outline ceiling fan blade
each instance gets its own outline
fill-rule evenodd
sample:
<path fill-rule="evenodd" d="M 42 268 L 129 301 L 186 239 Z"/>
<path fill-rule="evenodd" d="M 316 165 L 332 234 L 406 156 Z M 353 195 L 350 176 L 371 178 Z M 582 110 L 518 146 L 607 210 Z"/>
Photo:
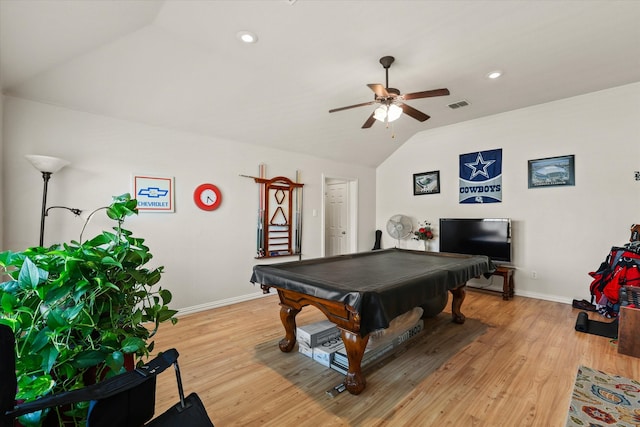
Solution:
<path fill-rule="evenodd" d="M 365 122 L 362 127 L 363 129 L 368 128 L 369 128 L 374 124 L 376 120 L 374 117 L 374 113 L 373 112 Z"/>
<path fill-rule="evenodd" d="M 381 84 L 368 84 L 367 86 L 372 90 L 374 91 L 377 97 L 388 97 L 390 96 L 385 87 Z"/>
<path fill-rule="evenodd" d="M 425 98 L 432 97 L 445 96 L 450 94 L 449 90 L 445 88 L 439 89 L 419 92 L 404 94 L 402 97 L 406 100 Z"/>
<path fill-rule="evenodd" d="M 337 112 L 340 111 L 353 108 L 370 105 L 375 103 L 377 101 L 371 101 L 363 103 L 344 107 L 337 108 L 329 110 L 329 113 Z"/>
<path fill-rule="evenodd" d="M 403 103 L 402 103 L 397 104 L 401 107 L 404 113 L 421 122 L 423 122 L 430 118 L 428 115 L 408 105 Z"/>

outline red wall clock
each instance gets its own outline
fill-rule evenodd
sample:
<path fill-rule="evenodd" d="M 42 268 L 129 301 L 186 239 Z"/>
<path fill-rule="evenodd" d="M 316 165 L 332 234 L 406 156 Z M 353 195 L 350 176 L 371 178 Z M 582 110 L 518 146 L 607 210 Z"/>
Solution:
<path fill-rule="evenodd" d="M 220 191 L 215 185 L 207 183 L 199 185 L 194 192 L 194 201 L 197 206 L 202 210 L 211 211 L 217 209 L 220 204 L 222 199 Z"/>

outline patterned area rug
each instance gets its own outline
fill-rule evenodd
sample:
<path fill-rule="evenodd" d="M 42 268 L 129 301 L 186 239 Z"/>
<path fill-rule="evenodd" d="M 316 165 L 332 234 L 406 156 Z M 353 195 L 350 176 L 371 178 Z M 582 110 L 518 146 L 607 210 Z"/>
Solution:
<path fill-rule="evenodd" d="M 573 392 L 566 425 L 568 427 L 580 426 L 593 427 L 605 426 L 626 427 L 635 427 L 640 426 L 640 382 L 622 377 L 610 375 L 600 371 L 586 367 L 580 365 L 577 375 Z"/>

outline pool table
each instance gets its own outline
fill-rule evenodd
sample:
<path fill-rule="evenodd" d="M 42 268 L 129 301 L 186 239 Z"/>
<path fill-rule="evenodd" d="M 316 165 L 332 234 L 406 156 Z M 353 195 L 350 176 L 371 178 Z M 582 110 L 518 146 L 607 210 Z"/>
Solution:
<path fill-rule="evenodd" d="M 276 289 L 280 300 L 280 317 L 285 330 L 285 336 L 279 343 L 280 351 L 291 352 L 296 342 L 296 315 L 307 305 L 315 306 L 340 328 L 349 363 L 349 367 L 345 380 L 346 390 L 357 395 L 365 389 L 366 381 L 361 370 L 361 361 L 371 332 L 386 328 L 393 318 L 418 306 L 428 308 L 426 313 L 433 316 L 446 306 L 448 292 L 452 293 L 452 316 L 454 322 L 462 324 L 466 320 L 460 309 L 465 296 L 465 284 L 469 279 L 492 273 L 496 268 L 488 257 L 407 250 L 394 248 L 353 254 L 265 265 L 254 266 L 251 282 L 260 285 L 266 294 L 272 288 Z"/>

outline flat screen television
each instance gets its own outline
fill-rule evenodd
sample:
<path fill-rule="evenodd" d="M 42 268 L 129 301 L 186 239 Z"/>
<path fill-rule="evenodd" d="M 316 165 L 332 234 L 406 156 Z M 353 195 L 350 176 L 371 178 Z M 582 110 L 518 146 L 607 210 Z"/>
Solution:
<path fill-rule="evenodd" d="M 500 263 L 510 263 L 512 258 L 511 247 L 511 222 L 509 218 L 440 218 L 439 227 L 440 252 L 445 252 L 489 256 L 492 261 Z"/>

